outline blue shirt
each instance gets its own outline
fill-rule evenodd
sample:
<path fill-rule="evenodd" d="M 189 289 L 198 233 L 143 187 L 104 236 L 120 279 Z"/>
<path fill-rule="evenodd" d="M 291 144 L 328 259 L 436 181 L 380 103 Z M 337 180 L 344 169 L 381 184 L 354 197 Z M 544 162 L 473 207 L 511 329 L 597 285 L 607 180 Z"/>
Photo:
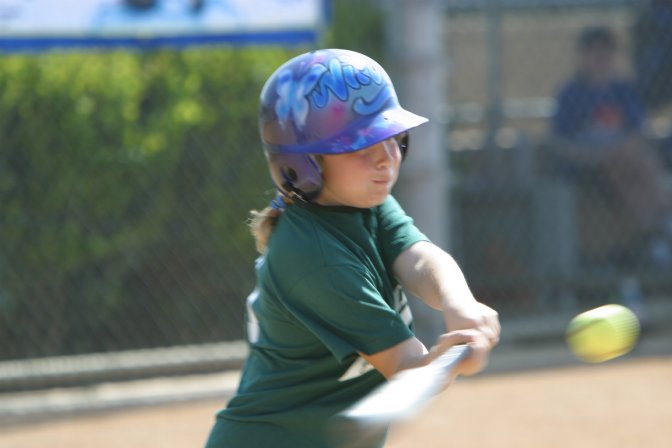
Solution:
<path fill-rule="evenodd" d="M 557 108 L 552 123 L 552 129 L 555 136 L 565 138 L 597 147 L 613 144 L 627 134 L 641 130 L 645 116 L 644 109 L 633 84 L 620 80 L 613 80 L 602 86 L 596 86 L 589 83 L 580 76 L 576 76 L 560 88 L 557 98 Z"/>

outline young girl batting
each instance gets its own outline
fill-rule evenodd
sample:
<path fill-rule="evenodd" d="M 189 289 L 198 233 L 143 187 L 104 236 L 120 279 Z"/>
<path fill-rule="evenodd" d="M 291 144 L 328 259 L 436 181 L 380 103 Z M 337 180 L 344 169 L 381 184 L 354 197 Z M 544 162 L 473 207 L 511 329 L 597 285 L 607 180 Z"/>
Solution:
<path fill-rule="evenodd" d="M 317 448 L 333 446 L 325 431 L 330 418 L 357 401 L 396 372 L 425 365 L 455 344 L 469 344 L 472 354 L 458 366 L 457 373 L 470 375 L 484 369 L 490 349 L 498 342 L 500 329 L 497 312 L 474 299 L 461 271 L 451 256 L 433 244 L 419 231 L 390 194 L 398 176 L 400 164 L 409 151 L 407 132 L 428 120 L 401 108 L 391 81 L 383 68 L 370 58 L 351 51 L 330 49 L 303 54 L 285 63 L 270 76 L 262 90 L 259 123 L 264 150 L 278 194 L 267 209 L 253 213 L 252 230 L 261 256 L 257 263 L 257 286 L 248 299 L 248 332 L 250 351 L 237 392 L 217 418 L 206 447 L 266 447 Z M 448 330 L 429 351 L 411 332 L 411 314 L 401 288 L 411 292 L 442 313 Z M 384 446 L 383 438 L 374 446 Z"/>

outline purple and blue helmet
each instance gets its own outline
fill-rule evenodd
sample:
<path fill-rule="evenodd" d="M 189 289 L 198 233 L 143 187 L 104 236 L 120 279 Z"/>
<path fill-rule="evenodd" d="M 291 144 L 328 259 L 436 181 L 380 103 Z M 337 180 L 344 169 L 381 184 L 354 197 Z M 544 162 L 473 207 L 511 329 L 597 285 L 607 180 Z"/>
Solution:
<path fill-rule="evenodd" d="M 261 92 L 259 120 L 260 133 L 273 181 L 282 194 L 310 202 L 318 197 L 322 187 L 322 177 L 320 167 L 314 155 L 331 155 L 357 151 L 401 134 L 428 121 L 425 117 L 414 114 L 401 107 L 390 78 L 381 66 L 367 56 L 349 50 L 327 49 L 303 54 L 290 60 L 278 68 L 266 82 Z"/>

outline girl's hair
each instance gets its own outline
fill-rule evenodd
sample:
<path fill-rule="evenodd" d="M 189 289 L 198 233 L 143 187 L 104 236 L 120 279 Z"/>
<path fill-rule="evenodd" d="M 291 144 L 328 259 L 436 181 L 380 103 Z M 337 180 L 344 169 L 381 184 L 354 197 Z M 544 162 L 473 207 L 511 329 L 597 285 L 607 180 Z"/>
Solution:
<path fill-rule="evenodd" d="M 265 252 L 269 237 L 277 224 L 282 213 L 286 207 L 294 203 L 292 199 L 285 195 L 277 191 L 278 196 L 272 200 L 271 205 L 260 211 L 251 209 L 250 214 L 249 225 L 251 233 L 255 240 L 255 245 L 258 252 L 262 254 Z M 311 156 L 319 166 L 322 171 L 323 168 L 323 156 L 319 154 L 315 154 Z"/>
<path fill-rule="evenodd" d="M 257 251 L 262 254 L 266 251 L 267 244 L 271 234 L 276 226 L 285 207 L 277 207 L 269 206 L 260 211 L 254 210 L 250 211 L 250 217 L 249 224 L 251 233 L 254 238 Z M 283 197 L 284 205 L 289 206 L 293 203 L 291 199 Z"/>

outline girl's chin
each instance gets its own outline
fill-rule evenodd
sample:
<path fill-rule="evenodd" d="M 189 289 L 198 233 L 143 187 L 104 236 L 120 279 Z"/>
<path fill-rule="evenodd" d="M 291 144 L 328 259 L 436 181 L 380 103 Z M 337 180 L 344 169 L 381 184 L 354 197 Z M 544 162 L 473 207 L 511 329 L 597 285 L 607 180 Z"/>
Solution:
<path fill-rule="evenodd" d="M 325 198 L 323 197 L 318 199 L 316 203 L 326 206 L 346 206 L 358 208 L 369 208 L 378 206 L 385 202 L 385 201 L 391 192 L 389 186 L 386 186 L 381 188 L 367 191 L 360 195 L 355 197 L 341 197 L 337 199 L 331 198 Z"/>
<path fill-rule="evenodd" d="M 372 195 L 368 200 L 366 205 L 361 205 L 358 207 L 363 208 L 369 208 L 378 206 L 385 202 L 390 193 L 386 192 L 387 193 Z"/>

